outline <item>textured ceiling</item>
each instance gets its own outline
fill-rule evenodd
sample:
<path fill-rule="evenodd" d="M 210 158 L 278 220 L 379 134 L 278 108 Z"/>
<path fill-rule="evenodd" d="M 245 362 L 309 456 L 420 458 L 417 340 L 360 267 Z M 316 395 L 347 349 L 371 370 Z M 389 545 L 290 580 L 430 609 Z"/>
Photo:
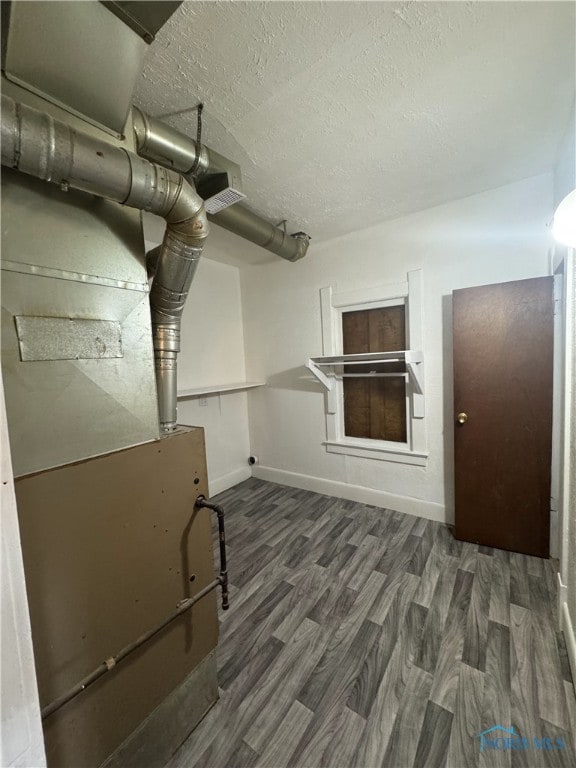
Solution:
<path fill-rule="evenodd" d="M 575 5 L 571 2 L 203 2 L 189 0 L 178 9 L 152 44 L 134 100 L 147 111 L 194 136 L 196 127 L 194 104 L 204 101 L 204 143 L 241 164 L 249 206 L 274 222 L 287 218 L 290 231 L 305 229 L 314 238 L 327 238 L 552 169 L 574 95 Z"/>

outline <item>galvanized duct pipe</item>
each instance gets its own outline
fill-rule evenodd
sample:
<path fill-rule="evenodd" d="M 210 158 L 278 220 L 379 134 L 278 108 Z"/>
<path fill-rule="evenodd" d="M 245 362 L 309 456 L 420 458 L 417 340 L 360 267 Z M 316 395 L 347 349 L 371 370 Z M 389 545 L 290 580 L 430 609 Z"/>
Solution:
<path fill-rule="evenodd" d="M 197 161 L 197 147 L 196 142 L 180 132 L 157 119 L 149 116 L 136 107 L 133 107 L 132 116 L 138 154 L 148 159 L 185 174 L 190 173 L 198 161 L 197 176 L 207 173 L 210 164 L 209 151 L 203 144 L 200 149 L 200 157 Z"/>
<path fill-rule="evenodd" d="M 291 235 L 268 222 L 241 204 L 237 203 L 208 218 L 222 227 L 268 250 L 289 261 L 296 261 L 304 257 L 308 249 L 310 237 L 304 233 L 298 233 Z"/>
<path fill-rule="evenodd" d="M 199 177 L 221 170 L 211 158 L 211 151 L 203 145 L 200 148 L 200 156 L 197 161 L 198 151 L 196 141 L 158 120 L 147 115 L 134 106 L 133 111 L 133 121 L 138 154 L 148 159 L 186 174 L 190 173 L 198 160 L 198 168 L 194 176 Z M 309 236 L 302 232 L 290 235 L 251 211 L 243 205 L 237 203 L 213 215 L 209 215 L 209 219 L 226 229 L 264 248 L 289 261 L 295 261 L 305 256 L 309 245 Z"/>
<path fill-rule="evenodd" d="M 167 222 L 167 228 L 158 258 L 150 297 L 161 430 L 165 432 L 175 428 L 177 419 L 177 354 L 180 348 L 180 324 L 184 305 L 209 229 L 203 202 L 193 185 L 176 172 L 151 163 L 129 151 L 73 129 L 48 115 L 1 95 L 1 164 L 59 185 L 63 190 L 76 189 L 162 216 Z"/>

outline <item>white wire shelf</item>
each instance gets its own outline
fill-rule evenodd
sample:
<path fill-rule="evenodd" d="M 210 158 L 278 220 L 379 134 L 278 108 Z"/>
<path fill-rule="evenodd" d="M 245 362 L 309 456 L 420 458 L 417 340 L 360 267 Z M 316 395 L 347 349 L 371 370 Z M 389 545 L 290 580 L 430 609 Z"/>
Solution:
<path fill-rule="evenodd" d="M 369 377 L 406 376 L 404 372 L 364 372 L 356 374 L 348 371 L 344 373 L 344 366 L 365 366 L 371 363 L 378 365 L 405 363 L 408 375 L 412 378 L 415 390 L 419 394 L 423 394 L 423 381 L 421 375 L 421 368 L 423 361 L 422 351 L 407 350 L 385 352 L 352 354 L 333 356 L 322 356 L 310 358 L 307 366 L 316 377 L 325 385 L 327 389 L 331 389 L 330 379 L 346 377 Z"/>
<path fill-rule="evenodd" d="M 264 386 L 266 382 L 238 382 L 236 383 L 210 385 L 197 388 L 187 389 L 178 391 L 177 395 L 178 399 L 184 399 L 204 396 L 210 394 L 238 391 Z"/>
<path fill-rule="evenodd" d="M 412 384 L 412 397 L 414 413 L 419 417 L 423 417 L 424 400 L 423 353 L 418 350 L 396 350 L 387 352 L 377 352 L 313 357 L 308 360 L 307 367 L 313 374 L 325 387 L 328 395 L 328 413 L 336 413 L 335 386 L 338 381 L 344 378 L 369 378 L 402 377 Z M 406 371 L 392 371 L 388 372 L 380 370 L 366 371 L 366 366 L 372 364 L 378 366 L 402 363 L 406 365 Z M 364 366 L 363 371 L 357 373 L 351 372 L 349 366 Z"/>

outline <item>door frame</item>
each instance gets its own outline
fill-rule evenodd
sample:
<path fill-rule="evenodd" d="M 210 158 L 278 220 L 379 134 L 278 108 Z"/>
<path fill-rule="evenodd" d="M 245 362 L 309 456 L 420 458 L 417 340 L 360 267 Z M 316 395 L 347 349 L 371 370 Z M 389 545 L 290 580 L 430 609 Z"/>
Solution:
<path fill-rule="evenodd" d="M 561 551 L 561 521 L 562 463 L 563 449 L 562 445 L 564 416 L 563 407 L 564 372 L 565 368 L 564 333 L 565 318 L 564 309 L 565 304 L 564 289 L 565 284 L 564 275 L 564 261 L 562 260 L 551 270 L 554 280 L 554 342 L 553 365 L 552 445 L 550 508 L 550 558 L 559 558 Z"/>
<path fill-rule="evenodd" d="M 563 271 L 561 314 L 561 338 L 558 352 L 560 385 L 559 390 L 556 464 L 553 468 L 553 472 L 557 472 L 558 482 L 558 503 L 559 529 L 558 552 L 560 561 L 557 576 L 558 598 L 557 612 L 559 629 L 563 631 L 573 676 L 576 681 L 576 627 L 568 606 L 568 585 L 570 580 L 569 567 L 576 568 L 576 564 L 571 563 L 576 553 L 570 552 L 571 526 L 576 525 L 576 519 L 570 519 L 576 512 L 571 506 L 571 500 L 576 496 L 576 470 L 571 463 L 571 443 L 576 432 L 576 422 L 574 417 L 576 394 L 573 388 L 573 379 L 576 369 L 576 250 L 566 249 L 555 272 Z"/>

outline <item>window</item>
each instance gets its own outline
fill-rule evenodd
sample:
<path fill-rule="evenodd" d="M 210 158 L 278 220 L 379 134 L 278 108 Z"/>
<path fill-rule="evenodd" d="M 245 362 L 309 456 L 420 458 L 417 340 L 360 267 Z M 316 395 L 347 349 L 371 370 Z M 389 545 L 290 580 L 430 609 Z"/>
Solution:
<path fill-rule="evenodd" d="M 406 373 L 406 366 L 402 363 L 387 365 L 371 363 L 366 365 L 345 365 L 343 381 L 344 415 L 344 436 L 407 443 L 406 378 L 398 374 Z M 351 354 L 402 350 L 406 349 L 405 309 L 403 305 L 360 311 L 343 311 L 342 319 L 343 355 Z"/>
<path fill-rule="evenodd" d="M 337 293 L 330 287 L 321 290 L 321 306 L 323 355 L 309 359 L 308 367 L 326 389 L 327 438 L 324 444 L 328 452 L 424 466 L 427 461 L 424 415 L 424 388 L 421 316 L 421 272 L 408 272 L 406 282 L 373 287 L 360 291 Z"/>

